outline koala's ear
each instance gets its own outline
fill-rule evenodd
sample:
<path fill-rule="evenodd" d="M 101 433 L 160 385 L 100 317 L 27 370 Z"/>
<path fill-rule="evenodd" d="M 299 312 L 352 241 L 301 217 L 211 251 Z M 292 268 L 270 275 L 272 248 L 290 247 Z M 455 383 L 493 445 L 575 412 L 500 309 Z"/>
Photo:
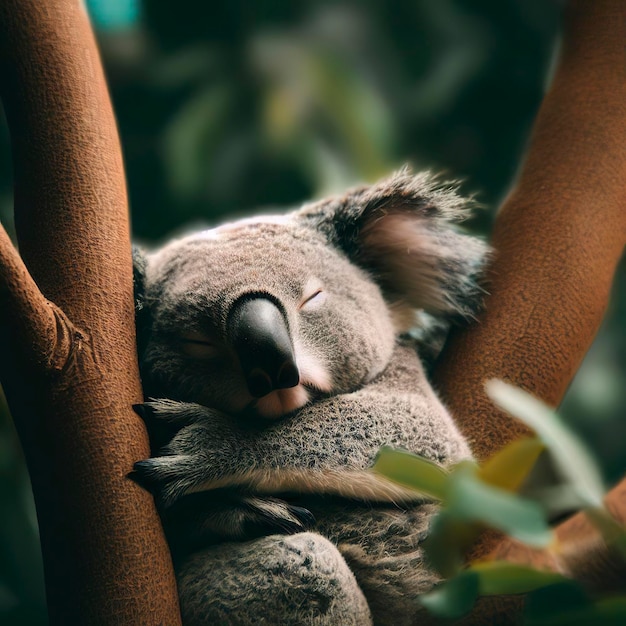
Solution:
<path fill-rule="evenodd" d="M 468 217 L 474 202 L 458 195 L 455 184 L 441 182 L 429 172 L 413 175 L 407 168 L 372 186 L 355 189 L 342 196 L 306 206 L 297 213 L 297 217 L 326 236 L 331 244 L 345 253 L 349 258 L 372 274 L 392 307 L 396 305 L 422 309 L 432 314 L 450 319 L 471 318 L 481 305 L 483 291 L 478 284 L 488 253 L 488 246 L 478 238 L 460 233 L 454 224 Z"/>
<path fill-rule="evenodd" d="M 147 260 L 145 252 L 134 244 L 132 249 L 133 271 L 133 279 L 136 327 L 138 352 L 140 359 L 146 346 L 151 329 L 151 315 L 145 297 L 145 281 Z"/>

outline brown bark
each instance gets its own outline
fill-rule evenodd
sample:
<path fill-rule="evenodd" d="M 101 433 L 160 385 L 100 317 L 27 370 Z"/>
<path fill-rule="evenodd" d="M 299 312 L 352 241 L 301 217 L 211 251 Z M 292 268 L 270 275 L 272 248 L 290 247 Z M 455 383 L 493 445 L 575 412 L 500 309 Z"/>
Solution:
<path fill-rule="evenodd" d="M 0 5 L 0 87 L 11 132 L 15 174 L 15 215 L 21 258 L 0 228 L 0 340 L 10 359 L 2 358 L 1 380 L 28 460 L 40 527 L 51 624 L 180 624 L 175 584 L 169 554 L 151 497 L 125 477 L 134 461 L 150 454 L 146 433 L 130 406 L 142 399 L 136 362 L 132 281 L 126 194 L 119 142 L 95 42 L 79 0 L 4 0 Z"/>
<path fill-rule="evenodd" d="M 563 44 L 554 78 L 537 116 L 527 156 L 513 189 L 498 214 L 492 241 L 497 253 L 491 268 L 486 309 L 478 324 L 451 337 L 437 366 L 436 383 L 459 425 L 470 440 L 478 458 L 483 460 L 512 440 L 528 432 L 522 424 L 493 408 L 482 387 L 489 378 L 500 378 L 524 388 L 554 406 L 559 403 L 596 332 L 606 308 L 614 273 L 626 242 L 626 84 L 626 5 L 620 0 L 570 0 L 564 12 Z M 570 571 L 587 582 L 601 585 L 625 584 L 626 570 L 616 555 L 610 553 L 587 521 L 580 514 L 556 528 L 562 548 L 560 556 L 533 551 L 490 534 L 474 550 L 473 557 L 502 558 Z M 491 623 L 495 613 L 513 616 L 516 605 L 494 599 L 475 610 L 470 623 Z M 610 493 L 606 502 L 617 518 L 626 523 L 626 480 Z"/>
<path fill-rule="evenodd" d="M 596 333 L 606 307 L 614 272 L 626 240 L 626 81 L 622 70 L 626 63 L 626 10 L 620 0 L 570 1 L 565 17 L 563 46 L 555 77 L 539 111 L 525 162 L 513 189 L 498 214 L 492 239 L 497 256 L 491 268 L 486 310 L 476 325 L 453 336 L 439 362 L 436 374 L 437 385 L 480 460 L 527 431 L 520 423 L 494 410 L 483 389 L 484 380 L 502 378 L 527 390 L 554 406 L 558 404 Z"/>

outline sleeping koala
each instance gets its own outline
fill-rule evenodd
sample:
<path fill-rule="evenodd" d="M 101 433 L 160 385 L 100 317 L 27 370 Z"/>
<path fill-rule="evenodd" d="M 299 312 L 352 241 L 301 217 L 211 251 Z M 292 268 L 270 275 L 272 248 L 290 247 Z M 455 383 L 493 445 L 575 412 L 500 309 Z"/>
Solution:
<path fill-rule="evenodd" d="M 421 610 L 416 597 L 436 584 L 437 576 L 425 566 L 421 547 L 436 505 L 369 470 L 381 445 L 410 450 L 446 466 L 471 456 L 467 445 L 426 379 L 410 330 L 419 311 L 451 321 L 472 317 L 482 294 L 477 283 L 487 249 L 483 242 L 456 231 L 450 223 L 466 217 L 468 202 L 424 172 L 415 176 L 404 170 L 388 179 L 280 216 L 242 220 L 177 240 L 150 255 L 137 257 L 138 319 L 142 374 L 147 395 L 158 398 L 136 408 L 146 421 L 157 456 L 136 463 L 133 477 L 155 494 L 175 561 L 184 624 L 413 624 Z"/>

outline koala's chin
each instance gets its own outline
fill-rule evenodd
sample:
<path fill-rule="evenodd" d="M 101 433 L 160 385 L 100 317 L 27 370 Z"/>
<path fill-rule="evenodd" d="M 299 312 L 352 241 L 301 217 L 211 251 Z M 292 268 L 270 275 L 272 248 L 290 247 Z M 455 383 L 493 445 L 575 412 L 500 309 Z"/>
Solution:
<path fill-rule="evenodd" d="M 276 390 L 254 401 L 250 408 L 252 412 L 263 418 L 272 419 L 276 419 L 293 413 L 307 404 L 310 400 L 310 394 L 302 384 L 299 384 L 292 388 Z"/>
<path fill-rule="evenodd" d="M 331 394 L 333 390 L 329 374 L 321 365 L 310 360 L 298 359 L 300 375 L 300 381 L 293 387 L 275 390 L 260 398 L 251 400 L 241 413 L 247 420 L 258 418 L 272 421 L 292 415 L 305 406 Z"/>

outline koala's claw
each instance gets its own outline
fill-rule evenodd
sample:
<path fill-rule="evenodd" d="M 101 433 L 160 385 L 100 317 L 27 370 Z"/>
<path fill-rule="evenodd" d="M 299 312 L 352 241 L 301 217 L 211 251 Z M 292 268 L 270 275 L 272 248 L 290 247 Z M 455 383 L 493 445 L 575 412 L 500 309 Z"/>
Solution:
<path fill-rule="evenodd" d="M 128 473 L 126 476 L 148 492 L 152 493 L 152 486 L 140 469 L 136 467 L 138 463 L 135 463 L 133 470 Z"/>
<path fill-rule="evenodd" d="M 191 462 L 188 456 L 163 456 L 139 461 L 134 464 L 133 469 L 127 476 L 152 494 L 160 505 L 168 506 L 183 496 L 187 489 L 192 483 L 184 478 L 187 473 L 186 466 Z"/>
<path fill-rule="evenodd" d="M 248 512 L 243 527 L 244 535 L 293 534 L 306 530 L 314 525 L 315 519 L 312 513 L 306 508 L 288 504 L 284 501 L 273 498 L 266 498 L 250 497 L 244 499 Z"/>
<path fill-rule="evenodd" d="M 306 531 L 315 522 L 312 514 L 306 509 L 269 496 L 258 496 L 233 492 L 215 492 L 208 491 L 188 494 L 177 501 L 171 506 L 161 511 L 164 525 L 173 554 L 178 558 L 207 546 L 226 541 L 247 541 L 269 535 L 288 535 Z"/>
<path fill-rule="evenodd" d="M 211 409 L 195 403 L 189 403 L 177 401 L 165 398 L 153 398 L 148 401 L 132 405 L 133 410 L 148 424 L 155 422 L 163 422 L 172 424 L 185 425 L 196 421 L 208 412 L 211 413 Z"/>
<path fill-rule="evenodd" d="M 292 505 L 288 505 L 290 512 L 299 519 L 302 524 L 304 528 L 310 528 L 314 526 L 316 522 L 315 517 L 312 512 L 307 509 L 303 507 Z"/>
<path fill-rule="evenodd" d="M 148 415 L 147 406 L 143 403 L 132 404 L 132 408 L 135 413 L 141 417 L 144 421 L 152 415 Z"/>

